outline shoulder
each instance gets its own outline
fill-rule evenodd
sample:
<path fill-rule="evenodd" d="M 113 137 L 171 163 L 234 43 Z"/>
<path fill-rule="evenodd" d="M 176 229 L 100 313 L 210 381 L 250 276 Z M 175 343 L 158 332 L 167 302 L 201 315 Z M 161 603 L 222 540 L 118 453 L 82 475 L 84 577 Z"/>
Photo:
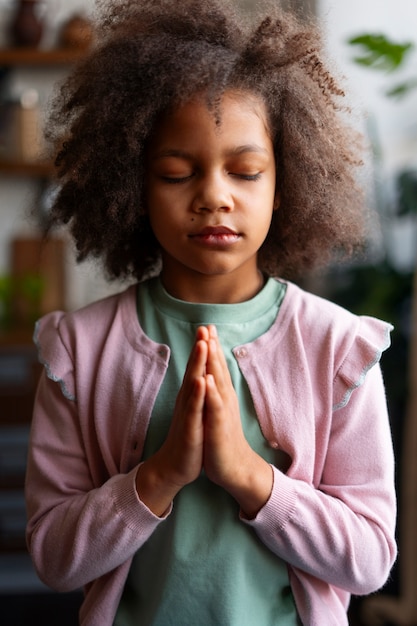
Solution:
<path fill-rule="evenodd" d="M 34 338 L 37 344 L 49 339 L 61 340 L 65 344 L 81 343 L 85 341 L 89 343 L 109 333 L 109 328 L 115 324 L 122 326 L 127 317 L 131 316 L 135 309 L 135 296 L 136 290 L 135 286 L 131 286 L 125 290 L 94 302 L 82 308 L 72 312 L 54 311 L 41 318 L 36 324 Z"/>
<path fill-rule="evenodd" d="M 346 309 L 323 297 L 310 292 L 290 282 L 286 282 L 286 295 L 283 304 L 283 311 L 288 310 L 294 320 L 297 320 L 306 325 L 313 325 L 325 328 L 329 326 L 341 325 L 348 326 L 356 323 L 358 317 Z"/>
<path fill-rule="evenodd" d="M 365 335 L 371 340 L 385 348 L 389 346 L 389 337 L 393 326 L 389 323 L 370 316 L 354 314 L 341 306 L 325 298 L 306 291 L 292 283 L 286 283 L 287 288 L 281 311 L 282 316 L 281 323 L 291 325 L 298 328 L 302 335 L 309 338 L 309 343 L 314 342 L 315 337 L 320 343 L 326 338 L 330 341 L 336 342 L 349 343 L 353 342 L 355 337 Z"/>
<path fill-rule="evenodd" d="M 373 317 L 356 315 L 334 303 L 323 298 L 305 291 L 288 282 L 282 313 L 282 320 L 286 330 L 286 343 L 290 354 L 298 354 L 299 358 L 303 357 L 313 375 L 332 382 L 334 397 L 334 408 L 341 408 L 346 405 L 354 389 L 361 387 L 369 371 L 380 362 L 382 354 L 390 345 L 390 334 L 393 328 L 391 324 Z"/>
<path fill-rule="evenodd" d="M 54 381 L 59 382 L 65 396 L 70 399 L 75 399 L 74 374 L 75 370 L 82 372 L 86 377 L 88 372 L 94 372 L 99 361 L 104 359 L 110 345 L 114 360 L 126 344 L 123 340 L 125 325 L 132 326 L 130 318 L 134 315 L 135 307 L 135 287 L 131 286 L 123 292 L 105 298 L 73 312 L 55 311 L 43 316 L 36 324 L 33 339 L 38 352 L 38 359 L 45 369 L 48 378 Z"/>

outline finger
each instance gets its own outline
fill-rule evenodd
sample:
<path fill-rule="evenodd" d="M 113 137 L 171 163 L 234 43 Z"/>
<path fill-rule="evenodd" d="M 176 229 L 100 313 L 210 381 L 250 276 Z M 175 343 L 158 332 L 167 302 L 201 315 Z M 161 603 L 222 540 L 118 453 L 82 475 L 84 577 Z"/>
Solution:
<path fill-rule="evenodd" d="M 186 406 L 187 413 L 190 415 L 191 419 L 197 416 L 199 417 L 202 416 L 204 407 L 206 390 L 206 381 L 204 376 L 200 376 L 202 377 L 195 378 L 191 386 L 191 392 L 187 399 Z"/>
<path fill-rule="evenodd" d="M 209 338 L 209 327 L 204 326 L 200 326 L 197 328 L 196 335 L 196 341 L 201 340 L 208 342 Z"/>
<path fill-rule="evenodd" d="M 216 384 L 221 388 L 225 385 L 231 384 L 230 374 L 222 348 L 214 326 L 210 326 L 209 329 L 210 337 L 208 345 L 207 367 L 206 368 L 207 373 L 212 374 L 216 380 Z"/>
<path fill-rule="evenodd" d="M 206 370 L 207 355 L 208 349 L 206 341 L 199 340 L 195 344 L 191 352 L 178 396 L 178 400 L 181 401 L 184 397 L 187 398 L 192 392 L 194 381 L 199 378 L 204 377 Z"/>
<path fill-rule="evenodd" d="M 190 383 L 188 391 L 183 391 L 181 396 L 178 395 L 173 417 L 171 424 L 171 431 L 178 433 L 185 432 L 184 429 L 189 433 L 189 437 L 193 438 L 193 433 L 198 431 L 202 426 L 203 417 L 205 402 L 206 382 L 204 377 L 198 377 Z"/>
<path fill-rule="evenodd" d="M 222 398 L 217 387 L 215 379 L 212 374 L 207 374 L 205 378 L 206 389 L 205 398 L 205 406 L 206 414 L 210 415 L 216 413 L 223 408 L 223 403 Z"/>
<path fill-rule="evenodd" d="M 224 353 L 219 339 L 216 327 L 213 325 L 208 326 L 209 338 L 209 343 L 212 342 L 213 352 L 217 355 L 220 364 L 223 368 L 225 373 L 229 371 Z"/>
<path fill-rule="evenodd" d="M 194 345 L 191 351 L 187 364 L 184 376 L 184 381 L 189 375 L 193 378 L 197 376 L 203 376 L 205 373 L 206 364 L 208 348 L 207 346 L 207 342 L 203 340 L 197 340 Z"/>

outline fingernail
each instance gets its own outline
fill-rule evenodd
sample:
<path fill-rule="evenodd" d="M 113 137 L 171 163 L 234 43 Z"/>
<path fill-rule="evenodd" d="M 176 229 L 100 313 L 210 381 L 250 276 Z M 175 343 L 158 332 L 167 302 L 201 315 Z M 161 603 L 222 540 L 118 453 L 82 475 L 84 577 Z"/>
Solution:
<path fill-rule="evenodd" d="M 210 327 L 211 336 L 213 337 L 217 337 L 217 330 L 216 326 L 212 325 Z"/>

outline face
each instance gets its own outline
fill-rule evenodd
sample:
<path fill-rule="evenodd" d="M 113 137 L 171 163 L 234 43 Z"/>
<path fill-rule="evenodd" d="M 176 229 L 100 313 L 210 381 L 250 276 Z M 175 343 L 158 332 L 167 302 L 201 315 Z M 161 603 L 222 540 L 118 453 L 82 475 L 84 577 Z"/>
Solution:
<path fill-rule="evenodd" d="M 255 295 L 260 286 L 260 277 L 257 266 L 257 254 L 268 232 L 274 208 L 275 194 L 275 161 L 272 141 L 268 130 L 266 109 L 262 101 L 251 94 L 226 93 L 222 100 L 220 109 L 221 123 L 217 126 L 213 114 L 203 99 L 192 100 L 164 117 L 158 125 L 149 145 L 147 167 L 147 208 L 152 228 L 162 250 L 162 280 L 165 287 L 175 297 L 198 301 L 239 301 Z"/>

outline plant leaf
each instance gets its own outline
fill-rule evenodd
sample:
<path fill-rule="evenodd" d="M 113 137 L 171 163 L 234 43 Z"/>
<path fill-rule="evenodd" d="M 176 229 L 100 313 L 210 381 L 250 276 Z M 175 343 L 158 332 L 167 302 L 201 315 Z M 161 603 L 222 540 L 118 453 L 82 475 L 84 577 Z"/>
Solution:
<path fill-rule="evenodd" d="M 408 93 L 417 88 L 417 78 L 415 78 L 399 84 L 393 87 L 386 91 L 386 95 L 390 97 L 398 98 L 399 99 L 405 97 Z"/>
<path fill-rule="evenodd" d="M 355 56 L 354 61 L 358 64 L 384 71 L 392 71 L 396 69 L 403 63 L 405 58 L 415 45 L 411 42 L 399 43 L 391 41 L 384 34 L 378 34 L 366 33 L 349 39 L 348 43 L 353 46 L 358 46 L 362 48 L 362 52 L 360 56 Z"/>

